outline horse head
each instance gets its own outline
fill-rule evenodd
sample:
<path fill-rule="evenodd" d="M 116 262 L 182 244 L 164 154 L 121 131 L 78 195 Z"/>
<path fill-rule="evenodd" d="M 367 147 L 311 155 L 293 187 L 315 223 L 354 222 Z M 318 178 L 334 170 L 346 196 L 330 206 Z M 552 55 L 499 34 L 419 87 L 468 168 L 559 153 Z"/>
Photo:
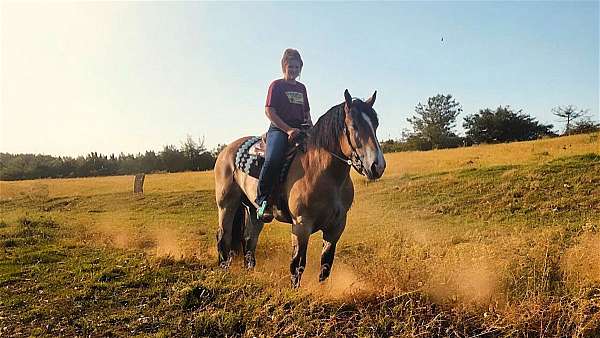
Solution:
<path fill-rule="evenodd" d="M 344 135 L 342 135 L 341 146 L 343 153 L 352 160 L 352 164 L 356 171 L 365 176 L 371 180 L 380 178 L 384 172 L 386 164 L 376 133 L 379 123 L 377 115 L 373 107 L 376 97 L 376 92 L 368 99 L 364 103 L 361 99 L 352 98 L 347 88 L 344 93 L 345 101 L 344 105 L 345 117 L 345 124 Z"/>

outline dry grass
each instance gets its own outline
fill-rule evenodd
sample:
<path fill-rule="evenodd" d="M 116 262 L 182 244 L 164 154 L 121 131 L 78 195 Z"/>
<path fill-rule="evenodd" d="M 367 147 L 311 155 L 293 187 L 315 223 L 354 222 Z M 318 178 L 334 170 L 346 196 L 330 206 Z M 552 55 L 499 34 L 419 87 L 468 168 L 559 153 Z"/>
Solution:
<path fill-rule="evenodd" d="M 84 178 L 54 179 L 45 179 L 22 181 L 0 181 L 0 200 L 5 199 L 26 197 L 35 198 L 49 198 L 83 196 L 90 196 L 128 192 L 132 191 L 134 176 L 119 176 Z M 144 189 L 148 192 L 171 192 L 205 190 L 214 189 L 213 172 L 186 172 L 184 173 L 170 173 L 146 175 Z"/>
<path fill-rule="evenodd" d="M 310 243 L 307 269 L 300 292 L 289 291 L 288 267 L 290 254 L 289 226 L 277 223 L 266 225 L 259 243 L 256 272 L 246 273 L 237 262 L 231 274 L 216 273 L 214 239 L 216 227 L 212 172 L 147 175 L 143 198 L 131 195 L 132 176 L 78 179 L 0 182 L 1 232 L 4 248 L 1 285 L 16 285 L 8 282 L 32 269 L 30 265 L 9 263 L 33 255 L 19 243 L 34 241 L 50 264 L 60 259 L 50 248 L 69 246 L 87 256 L 90 249 L 105 263 L 85 288 L 110 288 L 105 292 L 126 292 L 121 296 L 145 303 L 118 285 L 97 286 L 99 280 L 126 279 L 123 285 L 141 283 L 166 298 L 155 305 L 165 313 L 151 312 L 158 324 L 168 316 L 181 322 L 176 325 L 136 326 L 137 333 L 190 334 L 306 335 L 348 334 L 366 336 L 392 335 L 463 336 L 482 334 L 489 336 L 593 336 L 600 331 L 600 237 L 600 163 L 598 133 L 537 141 L 437 151 L 387 154 L 388 169 L 382 179 L 372 184 L 354 175 L 357 195 L 339 246 L 332 276 L 326 284 L 317 283 L 320 236 L 314 235 Z M 61 225 L 61 241 L 51 244 L 29 238 L 16 224 L 23 216 L 51 218 Z M 110 321 L 94 328 L 88 323 L 72 334 L 95 334 L 100 328 L 117 330 Z M 0 303 L 0 317 L 19 302 L 10 296 L 8 303 Z M 138 262 L 141 268 L 114 268 L 122 259 Z M 153 275 L 154 280 L 137 281 L 135 275 Z M 92 306 L 88 316 L 96 316 L 103 309 Z M 107 293 L 100 304 L 115 301 Z M 182 303 L 185 311 L 165 305 Z M 125 306 L 120 313 L 125 317 L 131 309 Z M 29 233 L 45 239 L 29 227 Z M 185 264 L 196 267 L 185 271 Z"/>
<path fill-rule="evenodd" d="M 600 152 L 600 141 L 598 133 L 593 134 L 586 134 L 524 142 L 520 142 L 491 145 L 483 145 L 466 148 L 461 148 L 420 152 L 405 152 L 386 154 L 387 167 L 384 177 L 389 177 L 397 175 L 421 175 L 439 172 L 444 172 L 467 168 L 480 168 L 498 165 L 518 165 L 535 163 L 539 164 L 551 161 L 557 158 L 596 152 Z"/>

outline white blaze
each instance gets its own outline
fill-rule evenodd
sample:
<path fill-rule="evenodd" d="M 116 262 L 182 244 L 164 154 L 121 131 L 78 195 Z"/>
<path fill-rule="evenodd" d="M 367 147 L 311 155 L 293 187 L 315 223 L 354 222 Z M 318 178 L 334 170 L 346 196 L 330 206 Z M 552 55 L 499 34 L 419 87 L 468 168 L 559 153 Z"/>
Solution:
<path fill-rule="evenodd" d="M 364 113 L 362 113 L 362 118 L 366 121 L 370 128 L 376 145 L 376 149 L 367 149 L 365 161 L 367 162 L 368 166 L 367 168 L 370 169 L 372 164 L 377 160 L 377 173 L 382 174 L 385 167 L 385 161 L 379 144 L 370 118 Z"/>

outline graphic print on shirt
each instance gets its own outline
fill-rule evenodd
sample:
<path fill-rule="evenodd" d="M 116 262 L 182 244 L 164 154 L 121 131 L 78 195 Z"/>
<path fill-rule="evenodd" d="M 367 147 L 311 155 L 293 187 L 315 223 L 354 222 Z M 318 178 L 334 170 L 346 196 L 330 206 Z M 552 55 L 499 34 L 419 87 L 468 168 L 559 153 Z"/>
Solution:
<path fill-rule="evenodd" d="M 288 98 L 290 103 L 293 104 L 304 104 L 304 96 L 302 92 L 286 91 L 285 93 Z"/>

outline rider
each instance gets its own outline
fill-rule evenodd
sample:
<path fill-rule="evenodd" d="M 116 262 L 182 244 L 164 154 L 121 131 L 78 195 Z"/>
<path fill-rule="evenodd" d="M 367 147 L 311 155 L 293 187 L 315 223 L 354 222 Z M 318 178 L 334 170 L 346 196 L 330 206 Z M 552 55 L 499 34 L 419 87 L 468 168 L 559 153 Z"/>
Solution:
<path fill-rule="evenodd" d="M 303 65 L 301 57 L 298 51 L 294 49 L 286 49 L 281 60 L 283 78 L 275 80 L 269 86 L 265 107 L 265 114 L 271 123 L 267 133 L 265 161 L 260 173 L 256 201 L 258 206 L 257 219 L 267 218 L 271 213 L 271 207 L 267 199 L 272 192 L 274 183 L 278 179 L 282 164 L 288 144 L 300 133 L 300 129 L 303 124 L 312 125 L 306 87 L 295 79 L 300 75 Z"/>

